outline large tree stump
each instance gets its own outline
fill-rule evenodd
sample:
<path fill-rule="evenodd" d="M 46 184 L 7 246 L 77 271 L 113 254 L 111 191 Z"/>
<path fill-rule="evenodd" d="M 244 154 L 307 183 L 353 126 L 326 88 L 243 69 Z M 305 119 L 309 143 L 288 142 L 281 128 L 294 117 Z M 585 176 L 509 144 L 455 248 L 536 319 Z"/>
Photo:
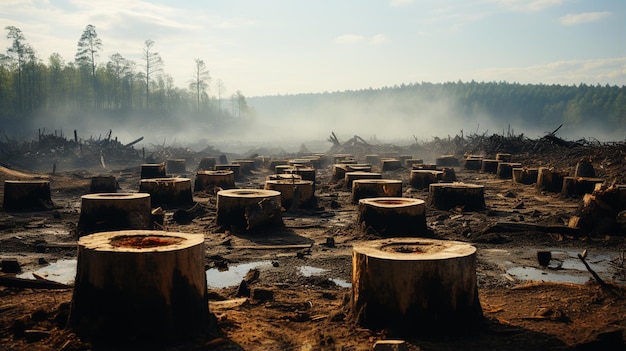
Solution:
<path fill-rule="evenodd" d="M 313 183 L 310 181 L 295 178 L 291 180 L 286 179 L 278 180 L 266 180 L 264 189 L 269 190 L 280 191 L 281 204 L 285 209 L 308 208 L 315 204 L 315 199 L 314 194 Z"/>
<path fill-rule="evenodd" d="M 3 208 L 7 211 L 34 210 L 48 210 L 54 207 L 51 197 L 50 182 L 47 180 L 4 180 Z"/>
<path fill-rule="evenodd" d="M 513 168 L 521 168 L 523 164 L 519 163 L 501 162 L 500 162 L 497 169 L 496 173 L 496 177 L 499 179 L 512 179 L 513 175 Z"/>
<path fill-rule="evenodd" d="M 150 229 L 152 225 L 151 218 L 151 204 L 150 195 L 146 193 L 99 193 L 84 195 L 81 198 L 81 211 L 77 229 L 78 235 L 81 236 L 95 232 L 128 229 Z"/>
<path fill-rule="evenodd" d="M 561 191 L 561 195 L 566 196 L 580 196 L 592 193 L 595 189 L 597 184 L 602 184 L 604 181 L 604 179 L 600 178 L 570 177 L 568 176 L 563 178 L 563 186 Z"/>
<path fill-rule="evenodd" d="M 484 186 L 475 184 L 457 183 L 438 183 L 429 185 L 429 198 L 428 196 L 429 205 L 441 210 L 448 210 L 459 207 L 466 211 L 473 211 L 485 209 Z"/>
<path fill-rule="evenodd" d="M 378 179 L 359 179 L 352 182 L 352 203 L 358 203 L 359 199 L 381 197 L 402 197 L 402 180 Z"/>
<path fill-rule="evenodd" d="M 498 165 L 501 161 L 494 159 L 483 159 L 481 165 L 481 172 L 486 173 L 496 174 L 497 172 Z"/>
<path fill-rule="evenodd" d="M 453 334 L 469 329 L 482 319 L 482 311 L 478 296 L 476 274 L 476 249 L 467 243 L 418 238 L 390 238 L 365 242 L 354 246 L 352 258 L 352 287 L 351 310 L 353 316 L 359 325 L 376 330 L 389 329 L 403 333 L 424 335 L 432 333 Z"/>
<path fill-rule="evenodd" d="M 80 336 L 97 344 L 107 344 L 113 347 L 160 347 L 164 344 L 188 340 L 205 335 L 210 327 L 206 274 L 204 267 L 204 235 L 196 234 L 132 230 L 98 233 L 82 237 L 78 243 L 78 264 L 70 313 L 69 324 Z"/>
<path fill-rule="evenodd" d="M 166 178 L 166 172 L 165 163 L 160 163 L 158 164 L 142 164 L 141 166 L 140 179 L 162 178 Z"/>
<path fill-rule="evenodd" d="M 113 193 L 117 192 L 117 184 L 115 176 L 95 176 L 91 178 L 90 189 L 90 193 Z"/>
<path fill-rule="evenodd" d="M 348 189 L 352 189 L 352 184 L 354 180 L 361 179 L 382 179 L 382 174 L 377 172 L 361 171 L 354 171 L 350 172 L 346 172 L 344 178 L 345 183 L 345 187 Z"/>
<path fill-rule="evenodd" d="M 167 160 L 166 161 L 166 170 L 167 174 L 174 175 L 179 175 L 186 174 L 187 170 L 186 169 L 186 160 L 184 159 L 169 159 Z"/>
<path fill-rule="evenodd" d="M 142 179 L 140 182 L 140 187 L 139 191 L 141 192 L 150 194 L 151 198 L 152 207 L 167 206 L 189 205 L 193 203 L 193 196 L 191 188 L 191 179 L 187 178 L 155 178 L 151 179 Z"/>
<path fill-rule="evenodd" d="M 464 169 L 469 170 L 474 170 L 479 171 L 482 167 L 482 157 L 478 156 L 468 156 L 464 161 Z"/>
<path fill-rule="evenodd" d="M 426 188 L 433 183 L 437 183 L 439 178 L 442 176 L 443 172 L 434 170 L 410 170 L 409 185 L 415 189 L 422 189 Z"/>
<path fill-rule="evenodd" d="M 381 167 L 382 171 L 389 171 L 396 170 L 402 168 L 402 163 L 399 159 L 395 158 L 382 158 L 381 161 Z"/>
<path fill-rule="evenodd" d="M 194 191 L 198 192 L 200 191 L 204 191 L 208 193 L 215 193 L 220 190 L 225 189 L 230 189 L 235 188 L 235 183 L 234 172 L 227 170 L 213 171 L 209 170 L 207 171 L 203 170 L 197 172 L 194 183 Z M 215 189 L 219 188 L 219 190 Z"/>
<path fill-rule="evenodd" d="M 281 212 L 281 196 L 280 192 L 273 190 L 249 189 L 231 189 L 227 190 L 222 190 L 217 193 L 217 206 L 216 223 L 224 227 L 228 228 L 232 227 L 246 229 L 252 229 L 256 227 L 269 227 L 283 224 Z"/>
<path fill-rule="evenodd" d="M 560 192 L 563 188 L 563 181 L 564 177 L 568 176 L 568 171 L 558 171 L 553 168 L 543 167 L 538 168 L 538 174 L 536 186 L 539 191 L 556 192 Z"/>
<path fill-rule="evenodd" d="M 425 208 L 425 201 L 412 198 L 386 197 L 379 197 L 377 198 L 370 198 L 360 199 L 358 203 L 358 223 L 360 223 L 365 227 L 371 227 L 375 230 L 382 236 L 390 237 L 397 236 L 422 236 L 427 235 Z"/>
<path fill-rule="evenodd" d="M 538 175 L 538 168 L 528 168 L 524 167 L 522 168 L 513 168 L 512 175 L 513 182 L 516 183 L 524 184 L 528 185 L 532 184 L 536 184 Z"/>
<path fill-rule="evenodd" d="M 595 178 L 596 177 L 594 168 L 592 163 L 588 160 L 582 160 L 577 163 L 574 176 L 577 177 L 591 178 Z"/>

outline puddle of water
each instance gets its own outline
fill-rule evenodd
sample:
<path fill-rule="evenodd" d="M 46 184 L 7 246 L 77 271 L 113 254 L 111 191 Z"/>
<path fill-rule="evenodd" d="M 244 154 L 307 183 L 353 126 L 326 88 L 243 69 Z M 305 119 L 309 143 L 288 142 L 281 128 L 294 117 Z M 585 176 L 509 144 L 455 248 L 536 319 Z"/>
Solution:
<path fill-rule="evenodd" d="M 318 275 L 326 271 L 326 269 L 319 268 L 310 266 L 300 266 L 299 269 L 301 275 L 307 277 L 309 277 L 313 275 Z"/>
<path fill-rule="evenodd" d="M 351 282 L 348 282 L 344 280 L 340 279 L 329 279 L 333 282 L 338 286 L 345 288 L 350 288 L 352 287 Z"/>
<path fill-rule="evenodd" d="M 271 266 L 271 261 L 260 261 L 229 266 L 229 269 L 225 271 L 220 271 L 216 268 L 212 268 L 206 271 L 207 285 L 213 288 L 222 288 L 236 286 L 241 282 L 249 270 L 264 267 Z"/>
<path fill-rule="evenodd" d="M 29 279 L 35 279 L 32 273 L 36 273 L 42 276 L 49 280 L 64 284 L 73 284 L 76 276 L 77 260 L 59 260 L 45 267 L 32 271 L 28 271 L 17 275 L 18 278 Z"/>
<path fill-rule="evenodd" d="M 582 284 L 586 283 L 590 278 L 590 276 L 577 276 L 569 274 L 557 273 L 549 272 L 541 270 L 536 268 L 530 267 L 515 267 L 505 271 L 510 275 L 522 280 L 538 281 L 561 282 L 571 283 Z"/>

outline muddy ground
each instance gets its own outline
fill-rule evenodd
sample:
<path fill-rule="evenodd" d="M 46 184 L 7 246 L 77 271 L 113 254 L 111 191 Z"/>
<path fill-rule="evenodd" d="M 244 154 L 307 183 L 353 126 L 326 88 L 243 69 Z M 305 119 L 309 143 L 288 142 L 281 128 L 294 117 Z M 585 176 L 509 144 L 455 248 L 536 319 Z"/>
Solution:
<path fill-rule="evenodd" d="M 626 308 L 623 253 L 626 249 L 624 235 L 575 235 L 534 230 L 508 232 L 489 229 L 499 222 L 557 225 L 565 224 L 581 205 L 581 198 L 537 191 L 534 186 L 496 179 L 494 175 L 454 168 L 459 181 L 485 185 L 486 210 L 471 212 L 426 209 L 427 226 L 435 238 L 470 242 L 478 248 L 477 278 L 484 322 L 468 324 L 463 330 L 443 330 L 441 335 L 400 335 L 391 330 L 370 330 L 356 325 L 350 318 L 349 306 L 352 246 L 362 241 L 379 238 L 378 234 L 356 224 L 357 212 L 349 191 L 331 180 L 332 166 L 328 163 L 317 170 L 317 208 L 282 213 L 285 227 L 255 232 L 231 232 L 215 225 L 216 195 L 196 192 L 193 199 L 202 209 L 190 223 L 177 223 L 173 218 L 176 208 L 167 208 L 163 230 L 204 234 L 207 269 L 236 271 L 238 265 L 247 264 L 258 269 L 259 275 L 248 282 L 251 288 L 270 290 L 274 297 L 269 299 L 240 298 L 237 293 L 241 277 L 216 278 L 209 282 L 210 308 L 215 324 L 214 332 L 203 339 L 162 347 L 169 350 L 371 350 L 376 341 L 386 339 L 405 339 L 409 350 L 573 350 L 624 349 L 623 336 L 626 325 Z M 109 174 L 116 176 L 121 192 L 138 192 L 141 169 L 137 166 L 108 170 L 97 169 L 34 175 L 2 167 L 1 180 L 42 177 L 50 180 L 54 210 L 32 212 L 0 213 L 0 257 L 4 260 L 17 259 L 26 275 L 35 270 L 46 276 L 47 264 L 76 258 L 76 228 L 80 211 L 80 196 L 88 192 L 92 175 Z M 95 347 L 64 327 L 73 289 L 19 288 L 0 286 L 0 350 L 89 350 Z M 428 200 L 428 190 L 410 189 L 408 182 L 410 170 L 383 171 L 383 178 L 403 180 L 403 196 Z M 236 183 L 239 188 L 262 188 L 269 170 L 260 167 Z M 577 261 L 576 255 L 586 249 L 591 262 L 607 285 L 603 287 Z M 622 160 L 610 170 L 606 164 L 595 163 L 600 176 L 615 180 L 626 161 Z M 539 266 L 536 255 L 539 250 L 551 250 L 554 260 L 549 267 Z M 552 162 L 537 156 L 519 156 L 517 160 L 533 167 Z M 572 171 L 577 159 L 571 158 L 564 166 Z"/>

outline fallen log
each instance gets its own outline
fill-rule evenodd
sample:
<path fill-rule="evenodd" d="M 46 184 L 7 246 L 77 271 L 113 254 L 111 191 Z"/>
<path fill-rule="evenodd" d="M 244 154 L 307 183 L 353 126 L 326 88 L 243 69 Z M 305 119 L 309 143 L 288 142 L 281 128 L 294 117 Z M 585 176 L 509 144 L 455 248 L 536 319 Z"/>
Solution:
<path fill-rule="evenodd" d="M 125 147 L 129 147 L 143 140 L 144 138 L 143 136 L 123 146 Z"/>

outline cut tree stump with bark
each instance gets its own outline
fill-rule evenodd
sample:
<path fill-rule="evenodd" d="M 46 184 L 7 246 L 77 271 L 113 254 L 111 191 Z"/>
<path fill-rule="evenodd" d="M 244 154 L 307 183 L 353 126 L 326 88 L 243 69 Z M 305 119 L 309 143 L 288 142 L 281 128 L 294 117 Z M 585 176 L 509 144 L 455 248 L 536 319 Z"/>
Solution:
<path fill-rule="evenodd" d="M 561 195 L 566 196 L 581 196 L 585 194 L 590 194 L 595 190 L 597 185 L 604 183 L 604 179 L 600 178 L 571 177 L 563 177 L 563 184 L 561 192 Z"/>
<path fill-rule="evenodd" d="M 463 183 L 436 183 L 429 186 L 429 198 L 428 196 L 429 205 L 440 210 L 450 210 L 456 208 L 460 208 L 464 211 L 475 211 L 485 209 L 484 186 L 480 185 Z"/>
<path fill-rule="evenodd" d="M 279 191 L 258 189 L 230 189 L 228 190 L 222 190 L 217 193 L 217 209 L 216 220 L 217 224 L 227 228 L 234 227 L 244 229 L 252 229 L 256 227 L 263 227 L 283 225 L 281 211 L 281 195 Z"/>
<path fill-rule="evenodd" d="M 166 172 L 165 163 L 160 163 L 158 164 L 141 164 L 141 170 L 140 177 L 141 179 L 162 178 L 166 178 Z"/>
<path fill-rule="evenodd" d="M 497 169 L 496 174 L 496 178 L 501 179 L 512 179 L 513 177 L 513 168 L 521 168 L 523 164 L 519 163 L 501 162 L 500 162 Z"/>
<path fill-rule="evenodd" d="M 484 173 L 488 173 L 495 174 L 497 173 L 498 165 L 501 161 L 494 159 L 483 159 L 482 161 L 481 168 L 481 172 Z"/>
<path fill-rule="evenodd" d="M 425 236 L 429 235 L 426 225 L 425 204 L 423 200 L 411 198 L 391 197 L 378 197 L 376 198 L 367 198 L 359 200 L 358 205 L 358 223 L 361 223 L 365 228 L 370 227 L 377 231 L 382 236 L 388 237 L 401 236 Z"/>
<path fill-rule="evenodd" d="M 523 167 L 521 168 L 513 168 L 512 173 L 513 177 L 512 178 L 514 183 L 526 184 L 527 185 L 536 184 L 538 176 L 538 168 L 529 168 Z"/>
<path fill-rule="evenodd" d="M 428 335 L 432 333 L 455 335 L 476 325 L 483 317 L 478 295 L 476 273 L 476 248 L 466 243 L 420 238 L 391 238 L 354 244 L 352 259 L 352 282 L 351 315 L 359 325 L 376 330 L 387 329 L 413 335 Z"/>
<path fill-rule="evenodd" d="M 538 168 L 538 174 L 536 186 L 539 191 L 553 192 L 558 193 L 563 189 L 563 183 L 564 177 L 568 176 L 568 171 L 560 171 L 553 168 L 543 167 Z"/>
<path fill-rule="evenodd" d="M 382 174 L 377 172 L 361 171 L 353 171 L 351 172 L 346 172 L 344 178 L 344 183 L 347 189 L 352 189 L 353 180 L 354 181 L 360 179 L 382 179 Z"/>
<path fill-rule="evenodd" d="M 435 160 L 435 164 L 439 167 L 458 167 L 459 165 L 459 160 L 453 155 L 443 155 L 441 156 L 436 158 Z"/>
<path fill-rule="evenodd" d="M 91 178 L 90 189 L 90 193 L 113 193 L 117 192 L 117 184 L 115 176 L 95 176 Z"/>
<path fill-rule="evenodd" d="M 443 172 L 435 170 L 410 170 L 409 185 L 415 189 L 422 189 L 426 188 L 433 183 L 437 183 L 440 178 L 442 178 Z"/>
<path fill-rule="evenodd" d="M 70 327 L 87 340 L 113 347 L 161 347 L 165 344 L 185 341 L 206 335 L 211 326 L 208 303 L 207 283 L 204 262 L 204 235 L 155 231 L 130 230 L 98 233 L 82 237 L 78 243 L 78 260 L 75 284 L 71 305 L 69 323 Z"/>
<path fill-rule="evenodd" d="M 169 159 L 167 160 L 166 161 L 166 170 L 167 174 L 174 175 L 181 175 L 186 173 L 187 172 L 186 167 L 186 160 L 184 159 Z"/>
<path fill-rule="evenodd" d="M 359 179 L 352 182 L 352 203 L 358 203 L 359 199 L 381 197 L 402 197 L 402 180 L 380 179 Z"/>
<path fill-rule="evenodd" d="M 142 179 L 140 182 L 139 192 L 151 194 L 151 207 L 162 207 L 171 206 L 188 205 L 193 203 L 193 196 L 191 188 L 191 179 L 187 178 L 155 178 L 151 179 Z"/>
<path fill-rule="evenodd" d="M 314 194 L 313 183 L 310 181 L 295 178 L 291 180 L 284 179 L 280 180 L 266 180 L 264 188 L 267 190 L 274 190 L 280 192 L 281 201 L 281 205 L 286 209 L 308 208 L 313 206 L 315 203 L 315 198 Z"/>
<path fill-rule="evenodd" d="M 47 180 L 4 180 L 3 209 L 9 211 L 34 210 L 49 210 L 55 207 L 51 199 L 50 182 Z"/>
<path fill-rule="evenodd" d="M 229 170 L 211 171 L 213 170 L 202 170 L 197 172 L 194 183 L 194 192 L 204 191 L 212 194 L 217 192 L 216 188 L 225 189 L 230 189 L 235 188 L 235 181 L 234 172 Z"/>
<path fill-rule="evenodd" d="M 81 198 L 81 211 L 79 221 L 77 228 L 78 236 L 80 236 L 101 231 L 105 231 L 131 229 L 150 229 L 152 225 L 151 220 L 151 205 L 150 194 L 144 193 L 99 193 L 84 195 Z"/>
<path fill-rule="evenodd" d="M 205 157 L 200 160 L 198 168 L 198 171 L 209 170 L 214 170 L 214 168 L 216 164 L 216 158 L 214 157 Z"/>

